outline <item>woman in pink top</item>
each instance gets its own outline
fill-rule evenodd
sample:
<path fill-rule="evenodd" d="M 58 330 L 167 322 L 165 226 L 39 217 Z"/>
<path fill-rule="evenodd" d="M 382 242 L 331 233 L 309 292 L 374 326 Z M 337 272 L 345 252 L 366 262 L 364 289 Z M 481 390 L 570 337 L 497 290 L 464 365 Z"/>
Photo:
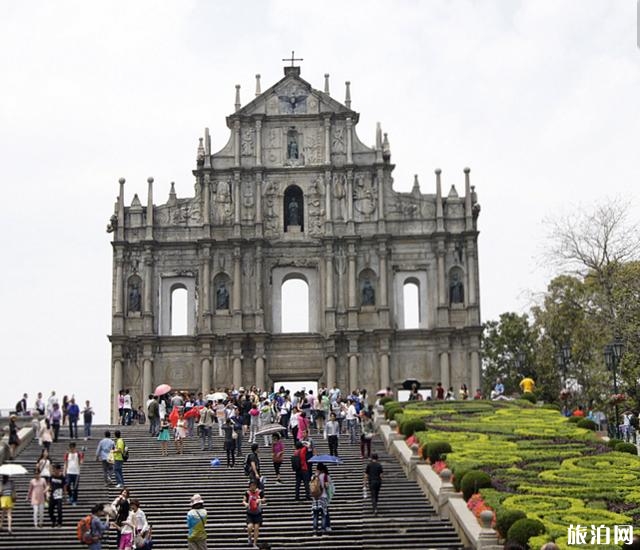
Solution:
<path fill-rule="evenodd" d="M 38 468 L 36 468 L 34 478 L 32 478 L 30 482 L 27 496 L 27 500 L 30 501 L 33 508 L 33 521 L 35 529 L 43 527 L 44 517 L 44 508 L 47 486 L 46 480 L 42 477 Z"/>
<path fill-rule="evenodd" d="M 276 484 L 281 484 L 280 471 L 283 460 L 285 447 L 283 442 L 280 436 L 281 435 L 277 433 L 273 435 L 272 452 L 272 456 L 274 468 L 276 476 Z"/>

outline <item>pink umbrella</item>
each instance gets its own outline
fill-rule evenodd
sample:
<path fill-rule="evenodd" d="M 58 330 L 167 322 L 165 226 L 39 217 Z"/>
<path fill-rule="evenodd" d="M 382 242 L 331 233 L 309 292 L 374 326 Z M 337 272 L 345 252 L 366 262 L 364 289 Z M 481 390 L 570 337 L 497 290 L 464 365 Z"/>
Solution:
<path fill-rule="evenodd" d="M 154 395 L 159 396 L 165 395 L 167 393 L 171 391 L 172 387 L 168 384 L 161 384 L 156 387 L 156 388 L 154 392 Z"/>

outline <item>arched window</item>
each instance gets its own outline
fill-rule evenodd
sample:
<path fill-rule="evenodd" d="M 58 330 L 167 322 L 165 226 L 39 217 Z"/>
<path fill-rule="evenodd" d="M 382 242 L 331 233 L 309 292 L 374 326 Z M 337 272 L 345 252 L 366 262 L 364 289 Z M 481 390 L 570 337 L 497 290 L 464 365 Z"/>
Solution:
<path fill-rule="evenodd" d="M 281 288 L 281 303 L 282 305 L 281 332 L 286 333 L 296 333 L 309 332 L 309 286 L 306 280 L 300 277 L 293 277 L 284 281 Z"/>
<path fill-rule="evenodd" d="M 188 334 L 188 292 L 185 287 L 176 285 L 171 290 L 170 313 L 170 335 L 175 336 Z"/>
<path fill-rule="evenodd" d="M 304 231 L 304 213 L 303 192 L 298 186 L 292 185 L 285 190 L 284 197 L 284 232 Z"/>
<path fill-rule="evenodd" d="M 419 328 L 420 322 L 419 282 L 413 279 L 409 279 L 404 282 L 403 288 L 404 322 L 404 329 L 410 329 Z"/>

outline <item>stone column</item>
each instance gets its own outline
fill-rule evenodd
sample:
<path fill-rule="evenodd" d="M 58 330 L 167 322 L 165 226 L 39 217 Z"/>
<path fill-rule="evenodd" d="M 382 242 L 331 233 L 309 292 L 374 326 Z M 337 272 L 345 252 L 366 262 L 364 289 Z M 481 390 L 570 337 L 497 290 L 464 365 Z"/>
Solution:
<path fill-rule="evenodd" d="M 233 133 L 234 155 L 234 166 L 240 166 L 240 120 L 235 120 L 233 124 Z"/>
<path fill-rule="evenodd" d="M 240 247 L 235 247 L 233 255 L 233 271 L 234 275 L 233 288 L 233 301 L 232 306 L 234 325 L 235 328 L 240 328 L 242 319 L 242 290 L 241 267 L 241 251 Z"/>
<path fill-rule="evenodd" d="M 479 352 L 475 350 L 471 351 L 470 358 L 471 366 L 470 364 L 471 376 L 471 387 L 469 388 L 469 392 L 475 392 L 476 389 L 480 388 L 481 370 Z"/>
<path fill-rule="evenodd" d="M 262 173 L 256 173 L 255 192 L 255 220 L 256 224 L 262 224 L 263 221 L 262 216 Z"/>
<path fill-rule="evenodd" d="M 116 254 L 116 266 L 114 298 L 115 304 L 115 315 L 122 315 L 124 311 L 124 293 L 123 286 L 124 288 L 123 273 L 123 264 L 122 251 L 117 249 Z"/>
<path fill-rule="evenodd" d="M 261 138 L 262 120 L 255 120 L 256 144 L 256 166 L 260 166 L 261 164 L 262 143 Z"/>
<path fill-rule="evenodd" d="M 256 301 L 255 305 L 257 313 L 256 318 L 256 324 L 255 328 L 260 331 L 264 329 L 263 314 L 264 316 L 263 301 L 263 291 L 262 287 L 263 267 L 262 245 L 256 243 L 256 253 L 255 260 L 256 264 L 255 269 L 255 283 Z"/>
<path fill-rule="evenodd" d="M 153 362 L 151 358 L 143 358 L 143 398 L 146 402 L 147 397 L 153 392 Z"/>
<path fill-rule="evenodd" d="M 259 389 L 264 390 L 265 388 L 265 357 L 261 355 L 255 355 L 255 384 Z"/>
<path fill-rule="evenodd" d="M 356 255 L 353 249 L 355 245 L 350 245 L 348 255 L 348 308 L 356 308 Z"/>
<path fill-rule="evenodd" d="M 347 156 L 346 160 L 347 164 L 353 164 L 352 151 L 352 120 L 349 116 L 346 119 L 346 142 L 347 150 L 346 154 Z"/>
<path fill-rule="evenodd" d="M 325 247 L 325 262 L 326 284 L 326 308 L 335 309 L 334 288 L 334 278 L 333 255 L 332 245 L 328 243 Z"/>
<path fill-rule="evenodd" d="M 210 267 L 210 251 L 209 247 L 204 247 L 202 250 L 202 280 L 200 281 L 202 300 L 203 304 L 200 305 L 202 314 L 206 316 L 211 313 L 211 307 L 210 286 L 211 282 Z"/>
<path fill-rule="evenodd" d="M 440 357 L 440 376 L 443 387 L 447 390 L 451 384 L 450 381 L 449 352 L 441 352 Z"/>
<path fill-rule="evenodd" d="M 211 222 L 211 195 L 210 176 L 208 173 L 204 175 L 204 180 L 202 192 L 203 196 L 203 210 L 202 214 L 203 218 L 203 223 L 205 226 L 209 226 Z"/>
<path fill-rule="evenodd" d="M 347 207 L 347 221 L 353 221 L 353 173 L 350 169 L 347 174 L 347 195 L 345 199 Z"/>
<path fill-rule="evenodd" d="M 466 244 L 467 279 L 466 283 L 467 301 L 468 305 L 477 305 L 477 292 L 476 283 L 477 279 L 476 274 L 476 263 L 475 244 L 472 238 L 468 238 Z"/>
<path fill-rule="evenodd" d="M 325 222 L 331 222 L 332 218 L 332 196 L 331 192 L 332 188 L 331 173 L 328 169 L 324 174 L 325 192 Z"/>
<path fill-rule="evenodd" d="M 241 181 L 239 172 L 235 172 L 233 182 L 233 189 L 234 211 L 234 225 L 240 224 L 241 219 Z"/>
<path fill-rule="evenodd" d="M 206 394 L 212 386 L 211 361 L 209 358 L 203 358 L 201 361 L 201 387 L 203 394 L 207 395 Z"/>
<path fill-rule="evenodd" d="M 121 359 L 116 359 L 113 363 L 112 379 L 111 406 L 111 412 L 112 422 L 117 423 L 118 421 L 118 412 L 117 408 L 115 404 L 115 399 L 118 393 L 123 386 L 123 365 Z"/>
<path fill-rule="evenodd" d="M 326 359 L 326 384 L 328 388 L 332 388 L 336 382 L 336 359 L 334 355 L 329 355 Z"/>
<path fill-rule="evenodd" d="M 387 270 L 387 247 L 386 243 L 381 243 L 379 247 L 379 287 L 378 291 L 379 297 L 379 305 L 385 308 L 388 304 L 388 293 Z"/>
<path fill-rule="evenodd" d="M 380 387 L 385 388 L 390 387 L 390 377 L 389 352 L 382 352 L 380 355 Z"/>
<path fill-rule="evenodd" d="M 346 390 L 350 391 L 358 386 L 358 354 L 354 353 L 349 355 L 349 388 Z"/>
<path fill-rule="evenodd" d="M 446 283 L 445 266 L 445 253 L 444 244 L 441 240 L 437 245 L 438 247 L 436 252 L 437 256 L 438 280 L 438 304 L 441 306 L 445 306 L 447 303 Z"/>
<path fill-rule="evenodd" d="M 330 115 L 324 115 L 324 137 L 325 151 L 324 160 L 325 164 L 331 164 L 331 147 L 330 134 L 331 122 Z"/>
<path fill-rule="evenodd" d="M 153 216 L 153 184 L 154 178 L 150 176 L 147 180 L 148 184 L 148 190 L 146 218 L 145 240 L 153 240 L 153 223 L 154 225 Z"/>
<path fill-rule="evenodd" d="M 242 357 L 237 355 L 233 357 L 233 384 L 237 390 L 242 385 Z"/>

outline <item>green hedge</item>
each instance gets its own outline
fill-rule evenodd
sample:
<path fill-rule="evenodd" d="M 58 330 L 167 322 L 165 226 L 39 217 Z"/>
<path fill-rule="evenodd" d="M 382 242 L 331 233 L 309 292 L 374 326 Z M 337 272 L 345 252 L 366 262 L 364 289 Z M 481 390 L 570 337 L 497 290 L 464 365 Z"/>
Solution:
<path fill-rule="evenodd" d="M 544 525 L 540 520 L 526 518 L 516 520 L 508 531 L 507 536 L 507 541 L 515 541 L 528 548 L 529 546 L 529 539 L 532 537 L 544 534 L 546 530 Z"/>
<path fill-rule="evenodd" d="M 444 455 L 452 452 L 452 447 L 448 442 L 444 441 L 433 441 L 425 445 L 424 444 L 422 449 L 423 457 L 426 461 L 427 457 L 433 465 L 436 462 L 445 458 Z"/>
<path fill-rule="evenodd" d="M 412 418 L 410 417 L 402 422 L 401 421 L 400 427 L 401 431 L 405 437 L 413 436 L 415 432 L 424 431 L 426 430 L 426 426 L 424 421 L 420 418 Z"/>
<path fill-rule="evenodd" d="M 496 513 L 496 522 L 495 527 L 502 538 L 506 539 L 509 530 L 516 521 L 526 518 L 526 513 L 520 510 L 507 509 L 501 508 Z"/>
<path fill-rule="evenodd" d="M 469 470 L 462 478 L 460 488 L 463 494 L 464 501 L 468 501 L 473 494 L 478 493 L 481 488 L 487 488 L 491 487 L 491 477 L 485 472 L 478 470 Z"/>

